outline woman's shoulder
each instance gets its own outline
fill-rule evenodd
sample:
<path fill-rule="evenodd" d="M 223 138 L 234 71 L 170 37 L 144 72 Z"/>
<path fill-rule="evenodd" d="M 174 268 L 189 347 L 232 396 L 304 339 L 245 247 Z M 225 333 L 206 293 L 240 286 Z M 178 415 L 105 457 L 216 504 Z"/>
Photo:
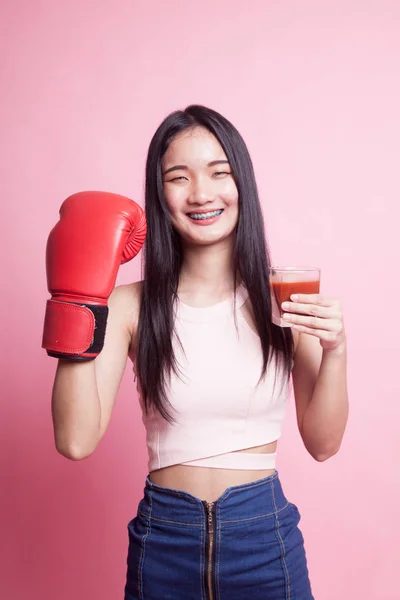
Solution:
<path fill-rule="evenodd" d="M 141 301 L 143 286 L 143 281 L 140 281 L 132 283 L 119 285 L 114 288 L 109 300 L 109 309 L 118 312 L 119 316 L 123 320 L 124 324 L 128 329 L 133 343 L 135 342 L 137 334 Z"/>
<path fill-rule="evenodd" d="M 121 284 L 115 287 L 113 293 L 116 292 L 123 297 L 129 298 L 134 300 L 141 297 L 144 281 L 138 281 L 133 283 L 125 284 Z"/>
<path fill-rule="evenodd" d="M 117 304 L 121 307 L 124 306 L 129 307 L 135 311 L 136 309 L 140 309 L 140 305 L 143 287 L 143 281 L 140 281 L 132 283 L 126 284 L 122 284 L 115 287 L 110 297 L 110 302 Z"/>

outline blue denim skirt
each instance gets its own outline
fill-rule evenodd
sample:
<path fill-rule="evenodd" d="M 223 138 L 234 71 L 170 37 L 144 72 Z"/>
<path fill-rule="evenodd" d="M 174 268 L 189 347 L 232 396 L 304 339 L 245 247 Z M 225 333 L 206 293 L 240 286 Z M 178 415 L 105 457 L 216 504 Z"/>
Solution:
<path fill-rule="evenodd" d="M 309 579 L 302 535 L 298 527 L 300 517 L 298 509 L 285 498 L 277 472 L 269 477 L 246 484 L 228 488 L 214 503 L 208 503 L 188 493 L 155 485 L 147 478 L 143 498 L 140 502 L 137 515 L 128 525 L 129 543 L 125 600 L 313 600 Z"/>

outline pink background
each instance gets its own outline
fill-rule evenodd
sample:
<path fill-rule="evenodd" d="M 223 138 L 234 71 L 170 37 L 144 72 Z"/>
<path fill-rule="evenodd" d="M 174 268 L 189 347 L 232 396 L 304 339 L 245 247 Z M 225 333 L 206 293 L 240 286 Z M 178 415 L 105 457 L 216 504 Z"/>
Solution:
<path fill-rule="evenodd" d="M 1 187 L 2 327 L 0 443 L 1 477 L 0 596 L 8 600 L 109 600 L 123 597 L 127 543 L 126 526 L 142 493 L 146 468 L 144 437 L 132 374 L 128 367 L 108 432 L 94 456 L 77 464 L 56 454 L 52 436 L 50 397 L 55 364 L 40 348 L 46 291 L 44 256 L 47 234 L 58 218 L 59 203 L 70 193 L 84 189 L 103 189 L 128 195 L 142 203 L 145 153 L 154 129 L 168 112 L 192 102 L 208 104 L 226 115 L 241 131 L 253 156 L 274 262 L 319 264 L 323 272 L 323 291 L 342 300 L 348 332 L 351 418 L 341 452 L 327 463 L 317 464 L 307 454 L 296 431 L 292 401 L 280 447 L 279 467 L 288 496 L 299 505 L 316 600 L 398 600 L 399 494 L 399 399 L 398 300 L 400 85 L 400 3 L 396 0 L 275 2 L 263 0 L 203 2 L 128 0 L 15 0 L 1 5 Z M 140 260 L 121 267 L 119 283 L 140 278 Z"/>

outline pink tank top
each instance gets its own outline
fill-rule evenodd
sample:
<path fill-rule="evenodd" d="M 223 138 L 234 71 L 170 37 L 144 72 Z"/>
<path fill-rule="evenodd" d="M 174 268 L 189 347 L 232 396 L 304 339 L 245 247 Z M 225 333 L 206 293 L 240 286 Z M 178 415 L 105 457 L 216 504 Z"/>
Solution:
<path fill-rule="evenodd" d="M 275 441 L 280 437 L 288 390 L 288 383 L 276 366 L 275 361 L 271 361 L 265 377 L 259 382 L 263 360 L 260 339 L 247 322 L 241 310 L 248 296 L 245 286 L 239 286 L 236 293 L 236 307 L 233 297 L 208 308 L 194 308 L 177 301 L 175 326 L 181 345 L 174 339 L 174 347 L 180 372 L 179 377 L 173 374 L 167 391 L 174 413 L 175 423 L 169 424 L 154 409 L 147 415 L 143 412 L 143 421 L 146 431 L 150 471 L 177 464 L 235 469 L 270 469 L 275 467 L 275 454 L 241 453 L 237 451 L 262 445 Z"/>

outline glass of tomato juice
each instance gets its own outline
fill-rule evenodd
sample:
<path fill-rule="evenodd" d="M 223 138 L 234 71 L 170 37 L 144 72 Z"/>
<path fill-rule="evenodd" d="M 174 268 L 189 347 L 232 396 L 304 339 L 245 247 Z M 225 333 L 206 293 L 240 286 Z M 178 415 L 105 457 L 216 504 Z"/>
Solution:
<path fill-rule="evenodd" d="M 318 294 L 320 291 L 320 280 L 321 272 L 320 268 L 308 267 L 282 266 L 270 266 L 270 281 L 272 305 L 272 320 L 274 324 L 283 327 L 288 327 L 291 325 L 282 319 L 284 311 L 281 306 L 283 302 L 290 301 L 291 294 Z"/>

